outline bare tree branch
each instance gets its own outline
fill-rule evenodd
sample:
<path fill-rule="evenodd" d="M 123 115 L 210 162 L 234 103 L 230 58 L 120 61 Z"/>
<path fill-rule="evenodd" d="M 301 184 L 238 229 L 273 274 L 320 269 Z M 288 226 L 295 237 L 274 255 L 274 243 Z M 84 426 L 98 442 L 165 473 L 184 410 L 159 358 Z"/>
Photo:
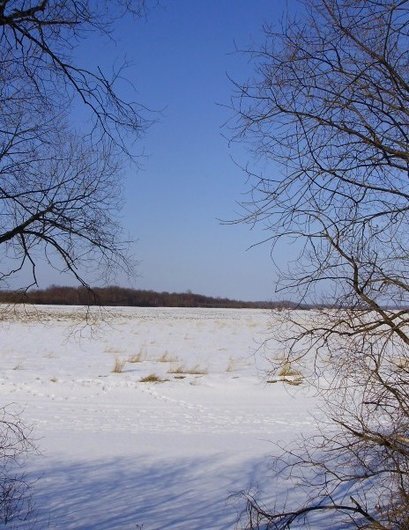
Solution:
<path fill-rule="evenodd" d="M 252 199 L 245 204 L 244 222 L 265 224 L 274 255 L 281 241 L 294 240 L 301 251 L 288 270 L 281 270 L 278 289 L 286 289 L 306 302 L 319 302 L 323 308 L 311 314 L 285 313 L 279 335 L 287 351 L 282 359 L 272 359 L 274 365 L 298 363 L 323 397 L 328 421 L 319 437 L 284 453 L 290 475 L 299 477 L 310 493 L 308 502 L 291 510 L 277 506 L 271 510 L 263 508 L 253 499 L 249 499 L 247 528 L 287 528 L 306 523 L 319 513 L 333 512 L 331 527 L 382 528 L 408 528 L 409 504 L 409 160 L 409 1 L 403 0 L 305 0 L 305 16 L 287 22 L 279 32 L 266 25 L 264 47 L 251 53 L 255 66 L 254 78 L 243 84 L 235 83 L 233 140 L 248 141 L 256 156 L 275 162 L 271 177 L 248 170 Z"/>

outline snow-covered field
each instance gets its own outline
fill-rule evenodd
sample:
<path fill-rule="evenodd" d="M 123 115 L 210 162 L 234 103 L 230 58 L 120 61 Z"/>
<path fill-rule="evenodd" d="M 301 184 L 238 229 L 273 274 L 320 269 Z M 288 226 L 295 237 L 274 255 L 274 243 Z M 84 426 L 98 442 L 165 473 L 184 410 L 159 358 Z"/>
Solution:
<path fill-rule="evenodd" d="M 315 399 L 305 386 L 291 387 L 281 382 L 273 384 L 266 383 L 267 360 L 263 342 L 274 335 L 274 312 L 259 310 L 114 308 L 102 313 L 102 320 L 91 326 L 84 323 L 84 310 L 70 307 L 26 307 L 11 311 L 4 308 L 0 314 L 1 337 L 0 350 L 2 369 L 0 376 L 1 404 L 13 403 L 33 430 L 40 454 L 30 456 L 27 463 L 29 478 L 34 479 L 33 498 L 36 505 L 36 528 L 66 528 L 103 530 L 137 528 L 139 524 L 146 530 L 170 529 L 189 530 L 233 529 L 243 503 L 231 494 L 259 486 L 268 491 L 270 476 L 267 456 L 277 451 L 272 442 L 288 442 L 300 433 L 307 434 L 315 429 L 309 412 L 314 409 Z M 270 492 L 285 491 L 285 484 L 273 482 Z M 154 375 L 160 382 L 142 382 L 143 377 Z M 269 353 L 281 346 L 270 342 Z M 34 528 L 33 521 L 18 528 Z M 120 373 L 112 372 L 116 362 L 119 366 Z"/>

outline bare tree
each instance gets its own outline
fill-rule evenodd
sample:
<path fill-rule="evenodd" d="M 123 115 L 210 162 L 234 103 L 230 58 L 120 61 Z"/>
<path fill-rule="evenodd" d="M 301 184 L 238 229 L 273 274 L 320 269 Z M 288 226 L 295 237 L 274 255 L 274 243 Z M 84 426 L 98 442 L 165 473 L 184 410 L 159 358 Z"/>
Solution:
<path fill-rule="evenodd" d="M 282 329 L 287 350 L 286 362 L 301 362 L 308 357 L 313 358 L 315 383 L 326 381 L 325 399 L 328 422 L 316 440 L 286 454 L 292 476 L 299 475 L 312 487 L 304 504 L 264 509 L 251 497 L 248 504 L 248 528 L 286 528 L 307 523 L 319 514 L 331 519 L 331 529 L 341 525 L 362 528 L 409 528 L 409 333 L 408 322 L 409 262 L 408 214 L 409 202 L 409 2 L 405 0 L 306 0 L 299 18 L 287 19 L 279 32 L 265 26 L 265 43 L 261 50 L 251 52 L 257 74 L 246 84 L 237 85 L 235 139 L 249 141 L 257 156 L 272 161 L 271 175 L 249 173 L 252 183 L 252 199 L 246 203 L 245 221 L 265 223 L 275 256 L 281 240 L 294 239 L 300 250 L 298 258 L 282 273 L 278 289 L 289 289 L 304 300 L 323 302 L 323 292 L 333 307 L 307 315 L 290 314 Z"/>
<path fill-rule="evenodd" d="M 116 19 L 126 14 L 141 16 L 145 4 L 140 0 L 118 0 L 114 2 L 40 0 L 29 2 L 22 0 L 1 0 L 0 5 L 0 248 L 2 255 L 1 282 L 28 264 L 32 267 L 32 283 L 37 284 L 36 265 L 41 256 L 58 270 L 71 272 L 81 283 L 86 284 L 86 267 L 92 262 L 94 269 L 100 270 L 101 264 L 127 266 L 126 243 L 122 238 L 120 227 L 115 221 L 120 202 L 121 166 L 124 156 L 133 156 L 129 147 L 147 125 L 143 107 L 122 97 L 117 87 L 122 78 L 122 66 L 108 78 L 98 67 L 94 72 L 77 64 L 73 58 L 74 47 L 92 31 L 109 34 Z M 82 107 L 85 120 L 74 128 L 70 122 L 73 106 Z"/>
<path fill-rule="evenodd" d="M 30 431 L 17 414 L 9 407 L 2 407 L 0 410 L 0 521 L 2 525 L 12 524 L 26 520 L 32 513 L 31 497 L 30 492 L 31 485 L 24 472 L 21 468 L 22 459 L 28 452 L 35 451 L 34 443 L 30 438 Z"/>
<path fill-rule="evenodd" d="M 36 127 L 33 140 L 20 142 L 17 133 L 7 147 L 7 153 L 0 159 L 0 175 L 4 177 L 0 189 L 2 204 L 0 247 L 9 258 L 6 262 L 9 268 L 2 271 L 1 280 L 15 273 L 27 264 L 31 267 L 33 279 L 36 283 L 36 267 L 40 252 L 53 267 L 72 273 L 82 283 L 86 283 L 82 276 L 88 264 L 111 267 L 114 262 L 125 267 L 126 243 L 119 238 L 120 228 L 114 219 L 120 204 L 120 168 L 111 143 L 101 143 L 96 147 L 85 137 L 81 142 L 60 124 L 59 132 L 46 128 L 46 141 L 42 141 L 41 126 Z M 21 154 L 22 144 L 25 150 Z"/>
<path fill-rule="evenodd" d="M 75 46 L 91 32 L 109 34 L 116 19 L 127 14 L 141 16 L 145 3 L 141 0 L 96 1 L 92 0 L 0 0 L 0 285 L 27 266 L 31 268 L 31 285 L 37 284 L 37 263 L 44 259 L 54 268 L 72 274 L 82 285 L 87 285 L 86 274 L 91 266 L 93 273 L 117 266 L 128 267 L 127 247 L 116 219 L 120 204 L 121 182 L 121 169 L 124 157 L 133 157 L 129 147 L 146 126 L 142 105 L 123 99 L 117 87 L 123 72 L 122 66 L 109 77 L 99 68 L 92 72 L 73 60 Z M 29 505 L 28 485 L 23 474 L 16 472 L 16 465 L 31 446 L 30 434 L 17 416 L 10 416 L 4 409 L 0 409 L 0 519 L 5 524 L 26 517 Z M 84 123 L 71 123 L 73 107 L 80 108 Z"/>
<path fill-rule="evenodd" d="M 92 130 L 102 136 L 109 136 L 126 149 L 123 136 L 124 132 L 139 133 L 144 123 L 142 116 L 143 107 L 137 103 L 124 100 L 116 89 L 116 84 L 121 75 L 123 65 L 109 77 L 99 68 L 94 71 L 89 70 L 74 62 L 72 55 L 76 45 L 91 32 L 99 32 L 109 35 L 116 20 L 128 13 L 139 16 L 144 12 L 144 0 L 121 0 L 96 2 L 89 0 L 40 0 L 27 2 L 26 0 L 1 0 L 0 5 L 0 34 L 2 76 L 1 83 L 3 104 L 14 109 L 21 107 L 35 111 L 43 112 L 44 108 L 64 110 L 70 105 L 72 98 L 76 98 L 84 107 L 89 109 L 93 121 Z"/>

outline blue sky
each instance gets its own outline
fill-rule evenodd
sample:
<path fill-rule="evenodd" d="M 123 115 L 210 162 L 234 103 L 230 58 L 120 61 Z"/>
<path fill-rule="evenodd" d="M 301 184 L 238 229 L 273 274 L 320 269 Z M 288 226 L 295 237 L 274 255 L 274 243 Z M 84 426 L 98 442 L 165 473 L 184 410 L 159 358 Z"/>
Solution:
<path fill-rule="evenodd" d="M 139 146 L 148 155 L 142 160 L 143 170 L 128 173 L 126 181 L 126 201 L 123 213 L 123 221 L 132 238 L 136 239 L 135 252 L 139 261 L 138 276 L 133 282 L 135 287 L 174 291 L 190 290 L 211 295 L 247 299 L 271 299 L 274 295 L 275 276 L 267 244 L 246 250 L 267 235 L 259 228 L 250 231 L 248 225 L 225 226 L 217 219 L 234 219 L 241 213 L 237 201 L 243 200 L 247 187 L 244 175 L 230 158 L 244 164 L 249 156 L 243 145 L 230 147 L 222 134 L 229 134 L 222 126 L 232 113 L 222 105 L 228 105 L 233 89 L 227 75 L 242 81 L 252 74 L 247 56 L 235 53 L 235 45 L 245 48 L 262 40 L 261 25 L 267 21 L 279 22 L 286 2 L 266 0 L 176 0 L 163 2 L 162 6 L 151 11 L 145 22 L 123 21 L 115 35 L 117 43 L 110 57 L 125 53 L 132 65 L 127 74 L 136 86 L 139 100 L 152 109 L 164 109 Z"/>
<path fill-rule="evenodd" d="M 114 277 L 112 282 L 137 288 L 172 291 L 191 291 L 216 296 L 257 300 L 274 298 L 275 274 L 268 244 L 246 250 L 267 236 L 259 226 L 251 230 L 245 225 L 226 226 L 218 221 L 236 219 L 240 214 L 239 203 L 248 189 L 243 172 L 237 167 L 232 158 L 244 165 L 250 156 L 244 145 L 229 146 L 223 135 L 229 132 L 221 127 L 232 115 L 228 108 L 233 87 L 227 76 L 242 82 L 253 72 L 247 55 L 235 53 L 235 45 L 245 49 L 263 41 L 261 25 L 266 22 L 279 23 L 288 2 L 284 0 L 162 0 L 159 6 L 151 10 L 145 20 L 124 19 L 119 21 L 113 33 L 114 41 L 92 36 L 76 51 L 84 64 L 107 69 L 126 58 L 130 63 L 126 75 L 136 88 L 136 95 L 124 84 L 127 93 L 151 109 L 160 110 L 154 123 L 136 147 L 144 156 L 141 160 L 141 169 L 127 168 L 125 183 L 125 203 L 121 218 L 127 234 L 135 241 L 134 251 L 139 264 L 132 282 L 120 276 Z M 48 277 L 48 283 L 66 283 L 64 277 Z"/>

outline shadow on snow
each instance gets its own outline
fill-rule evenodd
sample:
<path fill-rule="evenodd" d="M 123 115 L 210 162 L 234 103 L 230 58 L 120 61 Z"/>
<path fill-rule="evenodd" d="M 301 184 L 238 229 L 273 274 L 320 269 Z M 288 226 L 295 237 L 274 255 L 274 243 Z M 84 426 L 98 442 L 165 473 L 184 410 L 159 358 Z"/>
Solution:
<path fill-rule="evenodd" d="M 135 459 L 128 458 L 86 462 L 82 461 L 71 463 L 57 462 L 30 474 L 35 481 L 33 495 L 36 511 L 35 520 L 18 525 L 20 529 L 47 528 L 111 530 L 116 529 L 137 529 L 139 524 L 145 530 L 173 529 L 184 530 L 205 530 L 234 528 L 239 512 L 243 507 L 243 500 L 231 495 L 255 485 L 266 462 L 263 458 L 233 467 L 224 465 L 221 457 L 151 461 L 147 458 L 140 457 Z"/>

